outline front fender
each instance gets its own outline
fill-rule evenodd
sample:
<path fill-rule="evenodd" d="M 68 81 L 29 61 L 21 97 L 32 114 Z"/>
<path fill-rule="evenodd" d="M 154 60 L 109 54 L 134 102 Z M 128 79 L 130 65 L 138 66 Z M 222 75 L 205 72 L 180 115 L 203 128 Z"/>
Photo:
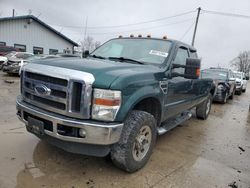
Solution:
<path fill-rule="evenodd" d="M 163 94 L 159 86 L 159 84 L 155 84 L 153 85 L 149 85 L 139 88 L 134 88 L 134 91 L 130 96 L 126 91 L 124 96 L 123 94 L 123 101 L 120 109 L 116 117 L 116 121 L 118 121 L 123 122 L 127 116 L 129 112 L 133 110 L 133 109 L 136 105 L 137 104 L 144 99 L 149 98 L 153 98 L 157 99 L 160 103 L 161 104 L 160 108 L 162 109 L 163 105 Z M 130 90 L 132 89 L 133 90 L 131 87 Z M 126 95 L 127 93 L 128 95 Z"/>

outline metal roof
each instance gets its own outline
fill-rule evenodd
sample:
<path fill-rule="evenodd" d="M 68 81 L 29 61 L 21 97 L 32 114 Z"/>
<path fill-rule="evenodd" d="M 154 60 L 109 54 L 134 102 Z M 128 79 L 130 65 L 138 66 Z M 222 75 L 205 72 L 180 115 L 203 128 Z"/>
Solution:
<path fill-rule="evenodd" d="M 42 21 L 36 17 L 32 15 L 25 15 L 23 16 L 7 17 L 0 18 L 0 22 L 3 21 L 19 20 L 27 19 L 31 19 L 37 22 L 49 30 L 56 34 L 60 37 L 67 41 L 75 46 L 78 46 L 78 44 L 61 33 L 50 26 Z"/>

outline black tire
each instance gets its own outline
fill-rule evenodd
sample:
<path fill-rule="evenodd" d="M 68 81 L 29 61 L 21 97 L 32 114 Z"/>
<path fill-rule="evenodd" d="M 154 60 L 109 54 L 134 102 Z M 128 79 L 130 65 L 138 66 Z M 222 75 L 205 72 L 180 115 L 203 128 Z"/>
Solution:
<path fill-rule="evenodd" d="M 196 108 L 196 117 L 199 119 L 206 120 L 211 110 L 212 99 L 212 95 L 210 93 L 207 98 L 203 103 L 199 104 Z"/>
<path fill-rule="evenodd" d="M 156 141 L 156 121 L 152 114 L 142 111 L 134 110 L 129 115 L 126 120 L 124 124 L 123 130 L 119 142 L 113 145 L 111 149 L 111 158 L 114 164 L 119 168 L 131 173 L 136 171 L 142 168 L 146 164 L 150 157 Z M 141 129 L 144 129 L 145 127 L 148 131 L 151 130 L 151 136 L 149 134 L 145 135 L 151 137 L 150 143 L 150 144 L 140 138 L 141 143 L 138 142 L 138 137 L 141 136 L 143 137 L 144 135 L 140 134 Z M 136 160 L 135 151 L 140 149 L 140 152 L 145 151 L 145 155 L 142 155 L 142 160 Z M 148 145 L 146 150 L 137 148 L 146 145 L 144 144 Z"/>
<path fill-rule="evenodd" d="M 242 92 L 245 93 L 246 91 L 246 89 L 242 89 Z"/>
<path fill-rule="evenodd" d="M 238 95 L 241 95 L 242 94 L 242 90 L 241 88 L 238 92 Z"/>

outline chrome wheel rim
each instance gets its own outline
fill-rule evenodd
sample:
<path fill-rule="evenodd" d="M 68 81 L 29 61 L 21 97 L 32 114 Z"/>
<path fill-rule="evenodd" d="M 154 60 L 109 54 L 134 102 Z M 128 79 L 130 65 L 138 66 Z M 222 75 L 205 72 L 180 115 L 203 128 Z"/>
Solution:
<path fill-rule="evenodd" d="M 227 101 L 228 94 L 226 93 L 224 100 L 224 103 L 228 102 Z"/>
<path fill-rule="evenodd" d="M 152 132 L 150 127 L 148 126 L 142 126 L 138 134 L 135 139 L 133 146 L 132 154 L 135 161 L 140 161 L 145 157 L 149 150 L 151 144 L 152 138 Z"/>
<path fill-rule="evenodd" d="M 209 98 L 207 103 L 206 114 L 207 116 L 210 110 L 211 104 L 211 99 Z"/>

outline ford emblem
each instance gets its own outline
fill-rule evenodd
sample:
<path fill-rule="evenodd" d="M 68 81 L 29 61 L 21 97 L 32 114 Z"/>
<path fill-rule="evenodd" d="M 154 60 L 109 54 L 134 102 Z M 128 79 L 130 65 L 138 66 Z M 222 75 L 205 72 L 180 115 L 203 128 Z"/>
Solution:
<path fill-rule="evenodd" d="M 37 94 L 41 96 L 47 96 L 51 94 L 51 89 L 46 86 L 42 84 L 38 84 L 36 85 L 35 85 L 34 89 L 36 93 Z"/>

